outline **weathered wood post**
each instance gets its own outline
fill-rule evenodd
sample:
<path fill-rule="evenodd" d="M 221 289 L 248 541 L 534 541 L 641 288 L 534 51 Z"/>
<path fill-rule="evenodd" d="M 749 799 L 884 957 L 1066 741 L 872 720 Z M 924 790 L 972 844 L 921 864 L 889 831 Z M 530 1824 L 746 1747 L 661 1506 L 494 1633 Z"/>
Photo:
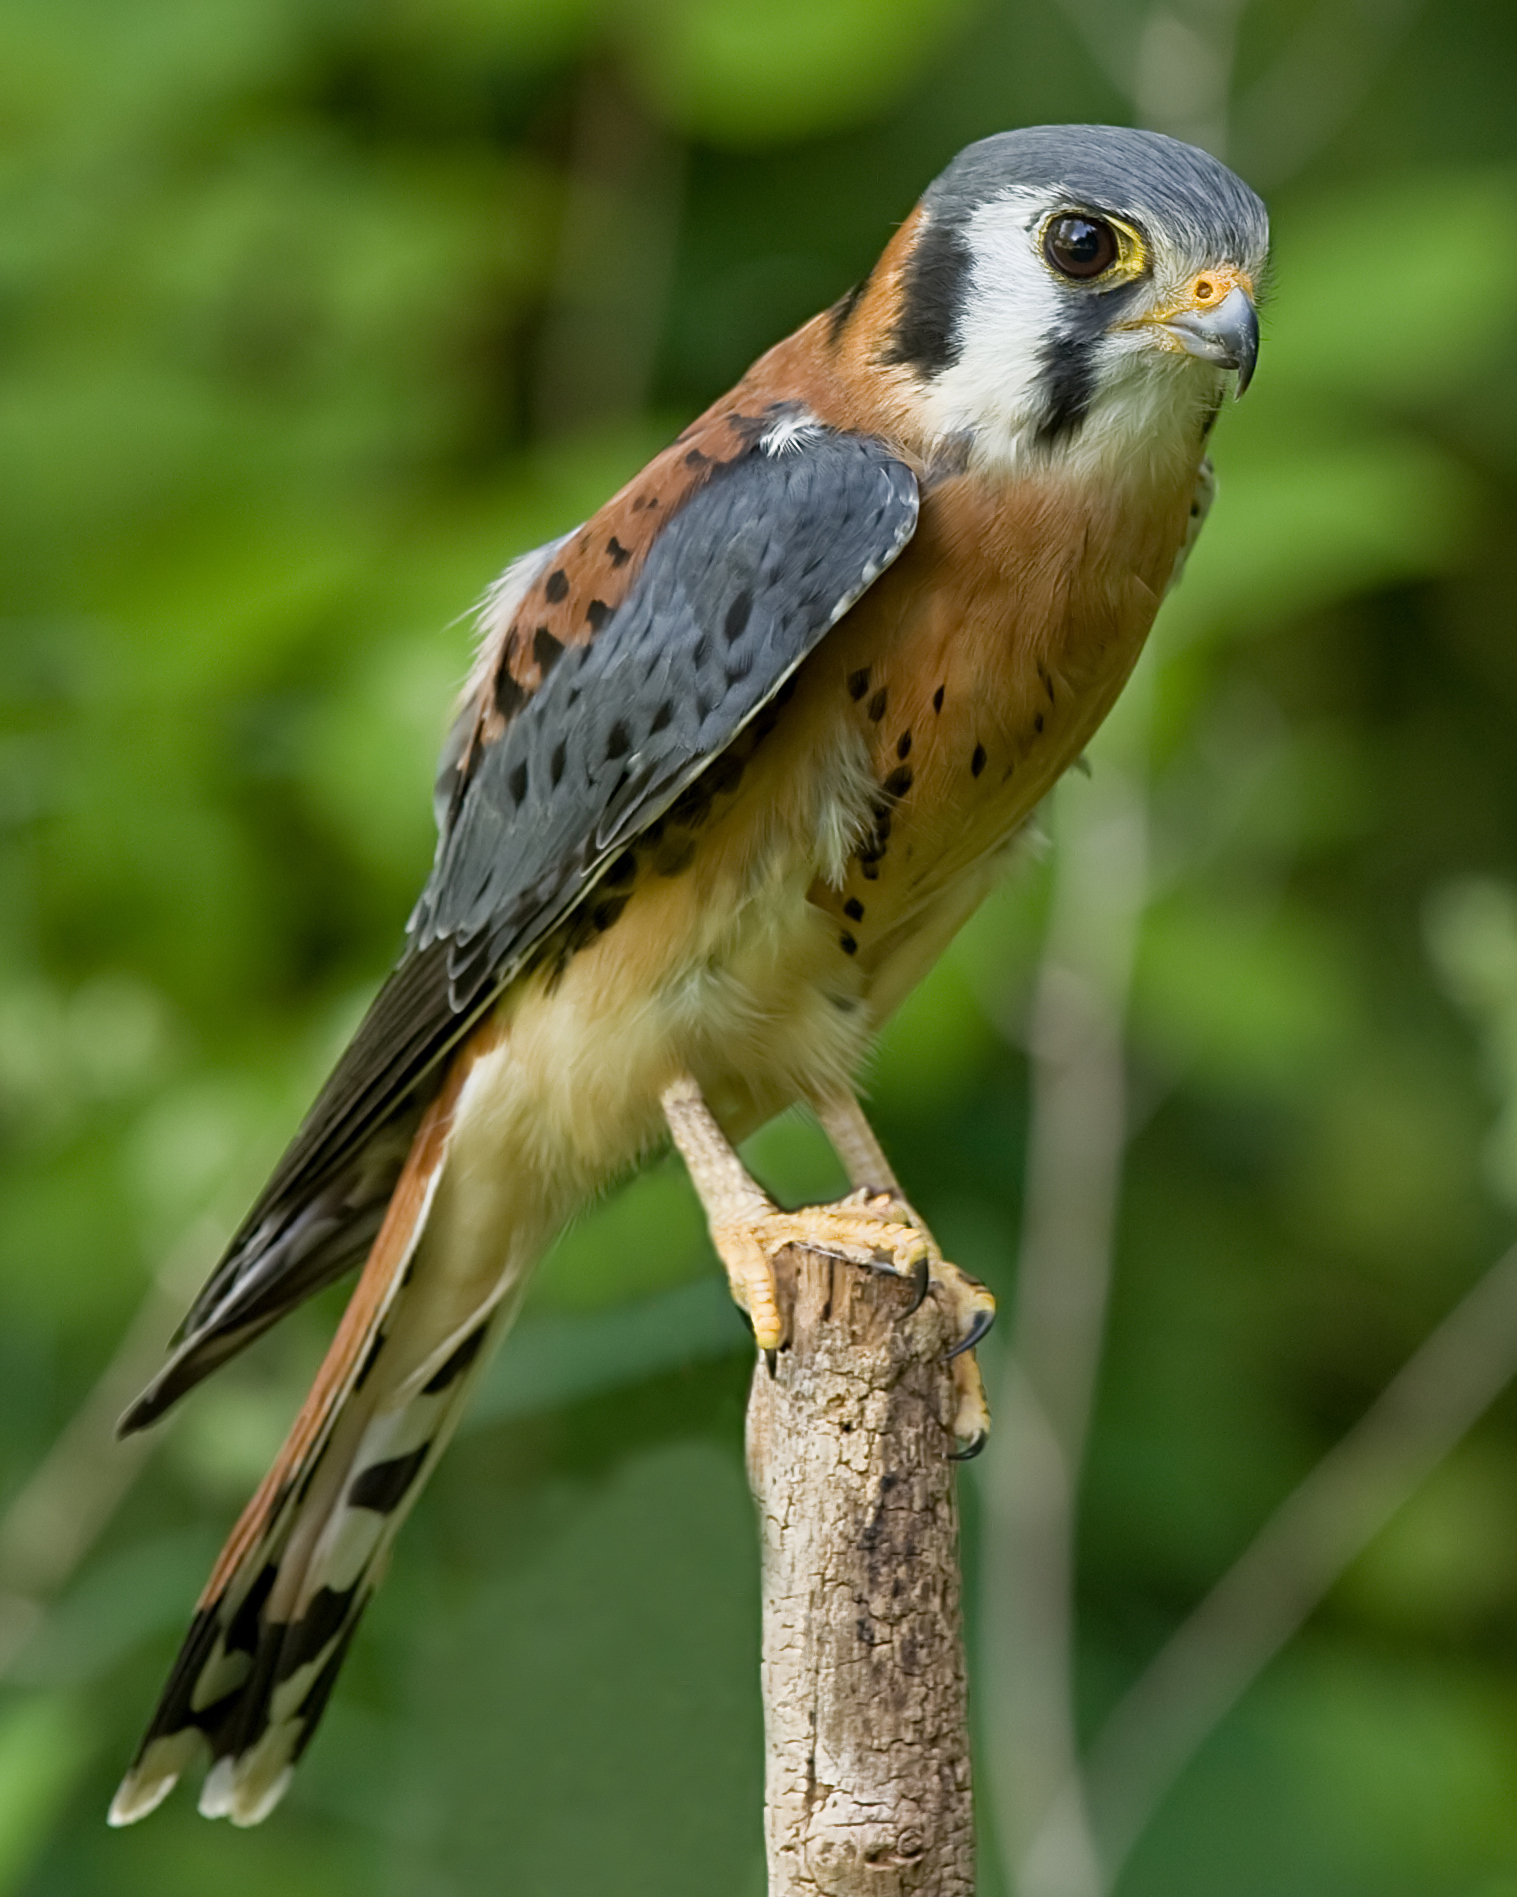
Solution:
<path fill-rule="evenodd" d="M 763 1611 L 762 1679 L 766 1730 L 766 1837 L 772 1897 L 973 1897 L 974 1848 L 950 1386 L 945 1322 L 932 1297 L 908 1316 L 912 1287 L 896 1279 L 791 1249 L 778 1261 L 782 1304 L 790 1313 L 790 1339 L 771 1369 L 760 1356 L 748 1407 L 748 1465 L 760 1516 Z"/>

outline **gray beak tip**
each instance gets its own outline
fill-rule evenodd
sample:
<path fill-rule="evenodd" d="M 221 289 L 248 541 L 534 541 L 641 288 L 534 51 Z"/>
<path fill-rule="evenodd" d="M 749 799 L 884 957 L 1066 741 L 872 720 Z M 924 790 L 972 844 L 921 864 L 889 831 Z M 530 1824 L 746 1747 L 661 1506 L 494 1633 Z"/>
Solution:
<path fill-rule="evenodd" d="M 1167 321 L 1164 326 L 1186 350 L 1197 358 L 1237 372 L 1235 397 L 1241 397 L 1253 377 L 1259 349 L 1258 317 L 1252 300 L 1241 286 L 1235 286 L 1214 309 L 1187 311 Z"/>

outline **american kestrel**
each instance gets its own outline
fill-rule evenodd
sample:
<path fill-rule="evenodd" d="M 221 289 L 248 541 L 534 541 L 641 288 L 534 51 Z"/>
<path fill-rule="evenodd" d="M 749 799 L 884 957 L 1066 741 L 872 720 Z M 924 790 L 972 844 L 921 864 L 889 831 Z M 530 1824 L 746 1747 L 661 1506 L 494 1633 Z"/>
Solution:
<path fill-rule="evenodd" d="M 532 1266 L 573 1212 L 672 1133 L 704 1201 L 714 1241 L 762 1350 L 782 1343 L 771 1260 L 789 1241 L 929 1279 L 970 1346 L 994 1313 L 988 1292 L 941 1259 L 917 1222 L 857 1105 L 852 1084 L 876 1032 L 988 891 L 1028 815 L 1083 749 L 1123 685 L 1210 499 L 1206 441 L 1232 371 L 1240 393 L 1254 369 L 1268 221 L 1258 197 L 1207 153 L 1150 132 L 1065 125 L 1008 132 L 969 146 L 931 186 L 862 284 L 777 346 L 582 527 L 513 563 L 485 599 L 480 649 L 437 778 L 438 850 L 400 961 L 185 1322 L 167 1365 L 122 1422 L 135 1431 L 308 1296 L 366 1259 L 326 1360 L 278 1458 L 226 1543 L 112 1818 L 126 1824 L 156 1807 L 199 1753 L 211 1758 L 199 1809 L 250 1825 L 274 1807 L 309 1741 L 398 1530 L 522 1298 Z M 815 1109 L 856 1188 L 840 1205 L 781 1211 L 744 1169 L 733 1144 L 795 1102 Z M 959 1434 L 972 1449 L 988 1423 L 969 1351 L 956 1358 Z"/>

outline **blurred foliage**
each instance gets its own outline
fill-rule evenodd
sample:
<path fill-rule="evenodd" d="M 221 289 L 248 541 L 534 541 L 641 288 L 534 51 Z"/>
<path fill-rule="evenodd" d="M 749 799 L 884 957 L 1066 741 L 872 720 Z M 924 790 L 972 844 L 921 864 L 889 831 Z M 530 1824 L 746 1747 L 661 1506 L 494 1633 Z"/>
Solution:
<path fill-rule="evenodd" d="M 13 0 L 0 16 L 0 588 L 0 1495 L 17 1496 L 94 1383 L 160 1266 L 191 1278 L 259 1183 L 388 960 L 428 858 L 431 762 L 469 646 L 458 616 L 512 554 L 572 525 L 765 345 L 853 281 L 934 171 L 966 140 L 1017 122 L 1125 117 L 1121 46 L 1092 46 L 1049 0 L 452 0 L 359 7 L 333 0 Z M 1272 187 L 1279 267 L 1257 386 L 1217 433 L 1222 499 L 1162 626 L 1153 781 L 1155 876 L 1133 1007 L 1136 1131 L 1126 1185 L 1112 1336 L 1087 1484 L 1080 1591 L 1091 1721 L 1509 1236 L 1517 1179 L 1517 668 L 1506 535 L 1517 534 L 1517 188 L 1508 82 L 1517 34 L 1506 8 L 1434 0 L 1389 37 L 1348 9 L 1260 0 L 1242 16 L 1240 162 Z M 215 1546 L 291 1412 L 333 1317 L 327 1298 L 196 1397 L 88 1557 L 38 1623 L 0 1618 L 11 1661 L 0 1709 L 0 1894 L 395 1893 L 409 1897 L 761 1890 L 755 1554 L 739 1463 L 746 1355 L 679 1174 L 658 1167 L 564 1238 L 467 1432 L 421 1506 L 287 1807 L 256 1834 L 205 1825 L 186 1796 L 126 1835 L 100 1823 Z M 1178 1785 L 1121 1884 L 1124 1896 L 1502 1897 L 1517 1888 L 1517 1408 L 1505 1401 L 1396 1519 Z M 947 1248 L 1006 1292 L 1012 1275 L 1027 1108 L 1022 1033 L 1049 873 L 1034 851 L 888 1032 L 873 1078 L 877 1122 Z M 832 1192 L 839 1178 L 814 1129 L 786 1121 L 755 1141 L 755 1163 L 792 1197 Z M 1330 31 L 1332 70 L 1281 90 Z"/>

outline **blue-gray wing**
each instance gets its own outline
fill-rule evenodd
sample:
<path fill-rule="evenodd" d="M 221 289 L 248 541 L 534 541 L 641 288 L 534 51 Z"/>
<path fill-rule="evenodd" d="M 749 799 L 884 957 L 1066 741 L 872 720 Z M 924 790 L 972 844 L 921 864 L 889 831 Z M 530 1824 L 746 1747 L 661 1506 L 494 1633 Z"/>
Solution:
<path fill-rule="evenodd" d="M 756 447 L 717 468 L 653 543 L 638 578 L 603 630 L 588 643 L 566 649 L 535 698 L 481 757 L 411 922 L 416 949 L 449 940 L 457 1005 L 468 1007 L 477 983 L 502 980 L 582 896 L 601 870 L 726 748 L 911 537 L 918 507 L 915 479 L 881 444 L 863 437 L 828 434 L 774 458 Z"/>
<path fill-rule="evenodd" d="M 430 1093 L 447 1052 L 550 935 L 590 896 L 610 865 L 733 743 L 838 620 L 908 543 L 917 521 L 916 478 L 879 440 L 817 429 L 772 455 L 753 442 L 711 468 L 652 538 L 633 582 L 584 644 L 564 646 L 534 692 L 487 742 L 451 742 L 447 768 L 458 772 L 430 878 L 411 918 L 408 947 L 188 1319 L 172 1362 L 125 1420 L 132 1428 L 152 1419 L 185 1388 L 297 1302 L 350 1267 L 373 1233 L 393 1176 L 409 1125 Z"/>

